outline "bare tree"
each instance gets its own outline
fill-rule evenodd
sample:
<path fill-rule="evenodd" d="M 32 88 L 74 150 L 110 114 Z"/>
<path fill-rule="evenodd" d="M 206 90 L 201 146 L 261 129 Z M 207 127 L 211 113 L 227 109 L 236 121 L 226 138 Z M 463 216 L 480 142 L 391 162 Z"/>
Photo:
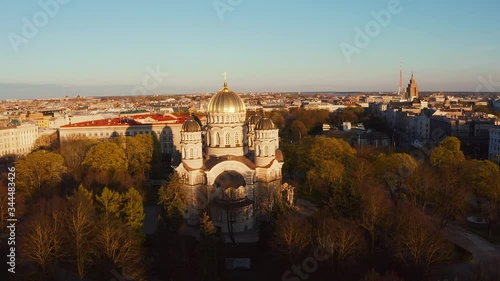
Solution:
<path fill-rule="evenodd" d="M 374 253 L 375 243 L 376 238 L 380 228 L 380 225 L 387 213 L 387 211 L 391 205 L 385 194 L 384 189 L 374 186 L 363 193 L 362 211 L 361 212 L 360 226 L 365 229 L 368 233 L 370 237 L 370 249 L 372 254 Z"/>
<path fill-rule="evenodd" d="M 322 220 L 316 230 L 315 236 L 317 245 L 331 254 L 331 262 L 339 265 L 360 252 L 364 248 L 362 236 L 357 225 L 353 221 L 345 219 L 338 220 L 331 218 L 327 218 Z"/>
<path fill-rule="evenodd" d="M 276 230 L 276 245 L 280 251 L 281 251 L 290 258 L 290 261 L 292 261 L 300 256 L 309 246 L 311 242 L 311 228 L 310 224 L 306 219 L 300 218 L 294 214 L 290 214 L 277 221 Z"/>
<path fill-rule="evenodd" d="M 29 219 L 25 226 L 25 232 L 22 241 L 22 253 L 26 260 L 33 262 L 39 266 L 43 277 L 46 276 L 48 268 L 60 258 L 64 255 L 63 246 L 64 239 L 63 226 L 65 222 L 65 200 L 58 197 L 53 197 L 52 199 L 39 202 L 35 207 L 39 211 Z"/>
<path fill-rule="evenodd" d="M 94 246 L 94 238 L 96 233 L 94 223 L 96 218 L 95 209 L 93 204 L 92 193 L 87 190 L 82 186 L 80 186 L 73 196 L 69 198 L 68 219 L 68 243 L 71 247 L 71 253 L 76 262 L 78 272 L 80 279 L 83 279 L 85 275 L 87 266 L 91 263 L 95 255 Z"/>
<path fill-rule="evenodd" d="M 48 266 L 56 259 L 57 253 L 61 246 L 61 239 L 54 239 L 54 237 L 61 237 L 58 234 L 58 229 L 54 228 L 53 221 L 46 215 L 39 214 L 33 217 L 28 223 L 26 232 L 23 236 L 23 249 L 22 253 L 25 259 L 34 263 L 40 267 L 42 275 L 46 274 Z"/>
<path fill-rule="evenodd" d="M 136 280 L 143 278 L 144 273 L 142 268 L 141 257 L 140 237 L 133 229 L 114 219 L 109 219 L 102 217 L 99 223 L 96 240 L 97 244 L 101 250 L 100 253 L 103 258 L 109 262 L 108 266 L 110 270 L 116 267 L 124 270 L 128 276 Z"/>
<path fill-rule="evenodd" d="M 399 211 L 401 215 L 398 224 L 398 235 L 399 254 L 403 261 L 408 265 L 412 265 L 426 273 L 431 265 L 447 260 L 450 254 L 450 244 L 443 238 L 441 233 L 428 219 L 422 212 L 412 207 L 400 207 Z"/>

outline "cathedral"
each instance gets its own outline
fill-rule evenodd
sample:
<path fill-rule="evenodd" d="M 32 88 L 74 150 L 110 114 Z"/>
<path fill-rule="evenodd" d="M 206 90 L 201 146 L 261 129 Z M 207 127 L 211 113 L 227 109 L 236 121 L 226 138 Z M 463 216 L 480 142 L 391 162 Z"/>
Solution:
<path fill-rule="evenodd" d="M 254 227 L 257 220 L 269 218 L 275 197 L 280 191 L 282 174 L 283 156 L 279 148 L 279 141 L 278 130 L 271 119 L 255 115 L 246 118 L 246 107 L 240 96 L 228 88 L 226 80 L 223 88 L 211 97 L 207 109 L 207 122 L 204 126 L 197 117 L 193 115 L 185 121 L 181 129 L 181 147 L 182 163 L 175 169 L 182 179 L 188 206 L 185 215 L 189 225 L 198 225 L 201 212 L 208 212 L 215 226 L 223 233 L 235 233 L 250 230 Z"/>

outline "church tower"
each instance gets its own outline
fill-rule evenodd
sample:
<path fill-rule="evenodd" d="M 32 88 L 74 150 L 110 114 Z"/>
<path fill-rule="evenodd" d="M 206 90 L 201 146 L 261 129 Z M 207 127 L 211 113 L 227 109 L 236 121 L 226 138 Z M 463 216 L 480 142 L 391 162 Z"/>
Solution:
<path fill-rule="evenodd" d="M 255 149 L 254 143 L 255 141 L 255 128 L 256 124 L 260 121 L 262 117 L 257 114 L 253 114 L 253 115 L 249 117 L 247 124 L 248 128 L 248 138 L 247 136 L 248 150 L 250 151 L 254 151 Z"/>
<path fill-rule="evenodd" d="M 257 123 L 254 128 L 255 132 L 255 141 L 254 145 L 255 153 L 255 164 L 260 167 L 268 166 L 275 157 L 275 152 L 278 148 L 278 130 L 275 126 L 271 119 L 267 118 L 261 118 Z"/>
<path fill-rule="evenodd" d="M 182 161 L 192 169 L 200 169 L 203 165 L 203 152 L 202 133 L 200 124 L 197 122 L 193 116 L 190 116 L 184 123 L 181 129 L 181 141 Z"/>

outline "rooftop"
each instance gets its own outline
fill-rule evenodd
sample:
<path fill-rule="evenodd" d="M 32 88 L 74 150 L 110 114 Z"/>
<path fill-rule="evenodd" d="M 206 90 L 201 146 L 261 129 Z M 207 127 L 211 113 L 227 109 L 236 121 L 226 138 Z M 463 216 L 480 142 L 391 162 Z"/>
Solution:
<path fill-rule="evenodd" d="M 162 124 L 182 124 L 185 120 L 189 118 L 189 115 L 169 114 L 165 115 L 151 114 L 143 114 L 139 115 L 135 115 L 132 117 L 119 117 L 96 120 L 76 123 L 65 125 L 60 128 L 76 128 L 85 127 L 126 126 L 137 126 L 141 125 Z"/>

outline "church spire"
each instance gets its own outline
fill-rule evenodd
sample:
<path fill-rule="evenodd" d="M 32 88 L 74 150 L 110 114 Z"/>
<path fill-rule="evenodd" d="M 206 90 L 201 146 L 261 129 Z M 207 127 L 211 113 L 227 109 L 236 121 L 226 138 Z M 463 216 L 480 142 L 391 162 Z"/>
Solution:
<path fill-rule="evenodd" d="M 227 72 L 225 72 L 223 73 L 224 77 L 224 88 L 227 88 Z"/>

